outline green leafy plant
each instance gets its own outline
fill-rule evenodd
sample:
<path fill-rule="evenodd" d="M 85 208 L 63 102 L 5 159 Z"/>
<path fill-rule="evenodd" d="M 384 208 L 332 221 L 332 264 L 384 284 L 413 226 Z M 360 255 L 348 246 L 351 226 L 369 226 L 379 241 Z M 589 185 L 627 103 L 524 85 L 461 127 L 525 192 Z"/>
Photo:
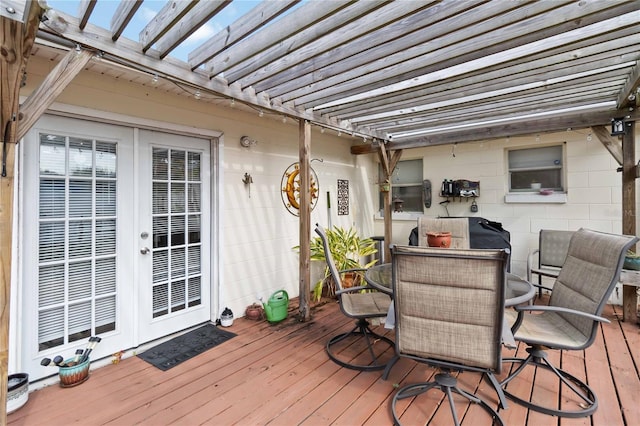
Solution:
<path fill-rule="evenodd" d="M 350 269 L 365 269 L 374 265 L 378 260 L 373 260 L 363 265 L 360 261 L 366 257 L 374 254 L 378 251 L 375 246 L 375 242 L 370 238 L 360 238 L 354 228 L 345 229 L 337 226 L 332 229 L 327 229 L 326 232 L 328 244 L 335 264 L 338 271 L 342 271 Z M 324 267 L 324 276 L 314 285 L 313 292 L 313 298 L 317 301 L 321 298 L 324 285 L 326 285 L 328 290 L 328 295 L 333 296 L 335 293 L 335 286 L 328 266 Z M 320 237 L 314 237 L 310 243 L 310 259 L 326 263 L 324 247 Z M 354 273 L 356 274 L 353 280 L 353 285 L 357 285 L 363 278 L 364 273 L 360 271 Z M 295 246 L 294 249 L 299 250 L 299 246 Z M 345 283 L 345 287 L 350 286 Z"/>

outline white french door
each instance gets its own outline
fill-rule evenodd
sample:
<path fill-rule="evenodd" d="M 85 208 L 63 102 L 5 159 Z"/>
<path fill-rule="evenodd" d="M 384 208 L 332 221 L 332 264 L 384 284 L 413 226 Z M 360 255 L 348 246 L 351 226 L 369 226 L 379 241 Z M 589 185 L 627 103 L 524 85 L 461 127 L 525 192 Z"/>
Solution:
<path fill-rule="evenodd" d="M 103 339 L 93 352 L 94 360 L 206 321 L 210 319 L 210 193 L 211 189 L 210 144 L 208 140 L 48 115 L 44 115 L 27 135 L 21 147 L 20 234 L 19 313 L 11 325 L 19 331 L 21 371 L 28 372 L 31 380 L 55 374 L 57 370 L 39 365 L 43 357 L 72 357 L 76 350 L 85 347 L 90 336 L 98 335 Z"/>
<path fill-rule="evenodd" d="M 138 277 L 140 301 L 139 306 L 139 341 L 145 342 L 211 319 L 210 317 L 210 247 L 210 142 L 206 140 L 145 130 L 140 130 L 137 174 L 139 183 L 138 210 Z"/>
<path fill-rule="evenodd" d="M 93 352 L 95 359 L 132 346 L 134 301 L 130 296 L 133 246 L 130 236 L 134 232 L 129 209 L 135 199 L 129 189 L 133 174 L 133 130 L 129 128 L 45 115 L 36 124 L 26 137 L 22 149 L 22 187 L 20 199 L 21 268 L 19 290 L 22 305 L 18 324 L 12 321 L 12 326 L 18 326 L 21 344 L 20 353 L 21 367 L 33 380 L 56 373 L 54 369 L 39 365 L 42 358 L 55 356 L 72 357 L 76 349 L 84 348 L 90 336 L 100 335 L 102 341 Z"/>

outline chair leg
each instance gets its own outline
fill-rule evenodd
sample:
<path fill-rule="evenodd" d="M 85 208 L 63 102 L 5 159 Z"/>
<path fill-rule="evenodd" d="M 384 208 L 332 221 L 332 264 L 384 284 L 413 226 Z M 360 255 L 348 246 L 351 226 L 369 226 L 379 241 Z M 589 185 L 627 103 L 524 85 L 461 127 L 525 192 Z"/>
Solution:
<path fill-rule="evenodd" d="M 387 380 L 389 375 L 392 368 L 399 359 L 399 356 L 396 354 L 394 354 L 393 358 L 388 362 L 384 370 L 382 377 L 383 380 Z"/>
<path fill-rule="evenodd" d="M 589 416 L 595 412 L 598 406 L 598 401 L 596 396 L 592 389 L 584 382 L 572 375 L 554 366 L 549 361 L 545 350 L 539 347 L 531 347 L 526 349 L 529 353 L 528 358 L 504 358 L 502 362 L 514 365 L 519 364 L 515 371 L 512 373 L 500 383 L 506 396 L 517 403 L 535 411 L 554 416 L 570 418 L 576 418 Z M 524 370 L 529 365 L 536 369 L 540 368 L 551 372 L 559 379 L 558 390 L 565 387 L 577 397 L 577 404 L 583 409 L 577 410 L 565 410 L 539 405 L 515 395 L 511 393 L 507 390 L 506 385 Z"/>
<path fill-rule="evenodd" d="M 366 319 L 358 319 L 355 326 L 350 332 L 340 334 L 331 338 L 326 345 L 326 351 L 330 359 L 339 365 L 346 368 L 362 371 L 368 371 L 381 370 L 387 367 L 388 362 L 381 362 L 380 357 L 386 350 L 378 352 L 378 356 L 374 350 L 374 345 L 377 341 L 386 343 L 390 348 L 395 349 L 395 343 L 388 338 L 372 331 Z M 348 362 L 339 358 L 333 350 L 333 345 L 350 337 L 357 338 L 364 338 L 367 345 L 367 351 L 369 355 L 370 362 L 366 364 L 356 364 Z"/>
<path fill-rule="evenodd" d="M 504 423 L 497 411 L 480 398 L 458 387 L 458 379 L 451 375 L 446 369 L 443 373 L 436 374 L 434 381 L 407 385 L 399 389 L 394 396 L 391 402 L 392 413 L 395 425 L 401 425 L 396 408 L 397 401 L 403 399 L 420 395 L 436 387 L 446 394 L 450 407 L 455 426 L 460 425 L 453 397 L 453 391 L 470 401 L 478 404 L 492 416 L 494 424 L 504 426 Z"/>

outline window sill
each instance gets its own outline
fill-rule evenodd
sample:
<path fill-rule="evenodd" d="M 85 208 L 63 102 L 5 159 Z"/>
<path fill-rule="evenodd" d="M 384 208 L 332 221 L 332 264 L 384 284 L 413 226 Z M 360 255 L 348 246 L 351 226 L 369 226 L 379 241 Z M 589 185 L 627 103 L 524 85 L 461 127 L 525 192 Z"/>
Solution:
<path fill-rule="evenodd" d="M 558 204 L 563 203 L 567 203 L 567 193 L 555 193 L 547 195 L 543 195 L 538 193 L 530 192 L 526 193 L 507 193 L 505 196 L 505 203 L 554 203 Z"/>
<path fill-rule="evenodd" d="M 392 221 L 415 221 L 425 213 L 422 212 L 392 212 Z M 378 211 L 373 218 L 376 220 L 383 220 L 384 217 L 381 211 Z"/>

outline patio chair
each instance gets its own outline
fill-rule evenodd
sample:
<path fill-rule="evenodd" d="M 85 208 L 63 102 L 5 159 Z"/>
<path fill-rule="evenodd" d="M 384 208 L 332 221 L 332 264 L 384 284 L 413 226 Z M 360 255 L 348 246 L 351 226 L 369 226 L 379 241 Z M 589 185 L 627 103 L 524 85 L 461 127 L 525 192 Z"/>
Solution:
<path fill-rule="evenodd" d="M 539 243 L 538 248 L 531 252 L 527 258 L 527 280 L 538 288 L 538 296 L 541 296 L 543 290 L 552 291 L 552 288 L 543 286 L 543 277 L 557 278 L 566 258 L 569 243 L 574 231 L 566 231 L 542 229 L 539 233 Z M 533 273 L 538 276 L 538 284 L 533 283 L 532 278 Z M 537 264 L 534 262 L 537 257 Z"/>
<path fill-rule="evenodd" d="M 388 338 L 374 332 L 370 327 L 369 319 L 386 317 L 388 312 L 391 299 L 389 295 L 378 291 L 367 285 L 344 288 L 342 283 L 341 272 L 361 271 L 365 269 L 350 269 L 346 271 L 338 271 L 333 260 L 324 228 L 316 224 L 316 232 L 321 238 L 324 248 L 326 261 L 336 286 L 336 293 L 343 315 L 356 320 L 355 326 L 351 331 L 334 336 L 326 343 L 326 351 L 330 359 L 339 365 L 346 368 L 363 371 L 380 370 L 384 369 L 391 354 L 394 342 Z M 367 354 L 362 356 L 341 355 L 341 351 L 351 355 L 353 352 L 344 349 L 355 344 L 362 340 L 366 343 Z"/>
<path fill-rule="evenodd" d="M 528 345 L 526 358 L 505 358 L 505 363 L 511 364 L 512 372 L 501 384 L 507 397 L 533 410 L 559 417 L 581 417 L 590 415 L 598 408 L 597 396 L 585 382 L 553 365 L 548 358 L 546 350 L 584 350 L 593 344 L 600 322 L 610 322 L 600 314 L 618 280 L 626 251 L 639 240 L 635 236 L 615 235 L 580 228 L 571 238 L 565 262 L 554 285 L 548 305 L 527 305 L 515 307 L 515 311 L 508 310 L 505 315 L 512 326 L 515 340 Z M 556 380 L 558 385 L 555 389 L 563 389 L 562 395 L 553 401 L 562 400 L 562 406 L 544 406 L 532 400 L 531 395 L 536 392 L 527 392 L 527 396 L 517 396 L 509 391 L 508 383 L 524 371 L 527 366 L 535 367 L 537 384 L 539 377 L 546 375 L 545 389 L 549 388 L 550 377 Z"/>
<path fill-rule="evenodd" d="M 406 385 L 398 390 L 391 401 L 394 423 L 400 425 L 396 405 L 399 400 L 420 395 L 436 387 L 446 394 L 455 424 L 460 425 L 453 395 L 458 394 L 467 400 L 478 404 L 499 424 L 504 424 L 495 409 L 476 395 L 459 387 L 457 380 L 451 371 L 470 371 L 484 373 L 497 391 L 501 405 L 506 406 L 499 384 L 493 373 L 501 370 L 501 344 L 508 253 L 504 250 L 482 249 L 444 249 L 409 246 L 393 246 L 392 250 L 394 303 L 395 311 L 396 352 L 399 357 L 405 357 L 437 367 L 441 370 L 432 381 Z"/>

